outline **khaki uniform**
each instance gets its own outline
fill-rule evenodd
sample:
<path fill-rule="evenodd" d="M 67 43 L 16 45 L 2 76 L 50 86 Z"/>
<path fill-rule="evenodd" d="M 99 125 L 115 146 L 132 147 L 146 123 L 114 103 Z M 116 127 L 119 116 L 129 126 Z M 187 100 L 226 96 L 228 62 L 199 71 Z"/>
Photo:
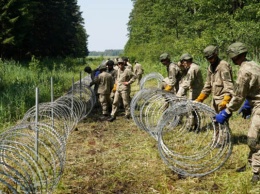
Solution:
<path fill-rule="evenodd" d="M 130 115 L 130 100 L 131 84 L 135 81 L 136 77 L 134 73 L 128 69 L 126 67 L 122 72 L 121 69 L 118 69 L 117 72 L 117 81 L 116 79 L 117 86 L 116 91 L 114 96 L 114 100 L 113 102 L 111 115 L 112 117 L 116 116 L 117 111 L 119 106 L 119 102 L 120 98 L 122 98 L 125 111 L 125 115 L 128 116 Z M 127 86 L 123 84 L 123 82 L 127 82 L 129 83 Z"/>
<path fill-rule="evenodd" d="M 141 65 L 142 64 L 136 63 L 134 67 L 134 72 L 136 76 L 137 82 L 137 84 L 139 84 L 141 79 L 142 79 L 142 76 L 144 72 Z"/>
<path fill-rule="evenodd" d="M 243 102 L 245 98 L 249 101 L 251 108 L 252 106 L 251 122 L 250 127 L 248 133 L 248 144 L 250 151 L 249 162 L 251 163 L 253 172 L 256 173 L 260 173 L 260 66 L 253 61 L 246 61 L 241 64 L 236 82 L 233 96 L 231 100 L 227 106 L 226 110 L 228 113 L 238 110 Z"/>
<path fill-rule="evenodd" d="M 206 81 L 203 88 L 201 92 L 202 93 L 206 94 L 208 97 L 212 92 L 212 105 L 217 113 L 220 111 L 218 107 L 218 104 L 223 100 L 224 96 L 232 96 L 233 90 L 233 86 L 232 69 L 230 65 L 226 61 L 222 60 L 220 60 L 214 72 L 212 70 L 211 64 L 208 68 Z"/>
<path fill-rule="evenodd" d="M 110 94 L 113 87 L 113 80 L 112 76 L 108 73 L 104 71 L 101 73 L 100 73 L 96 79 L 95 83 L 99 84 L 98 85 L 98 89 L 97 92 L 99 95 L 99 101 L 101 105 L 102 110 L 102 114 L 109 114 L 108 111 L 108 109 L 111 103 L 110 98 Z"/>
<path fill-rule="evenodd" d="M 126 68 L 129 70 L 133 72 L 133 68 L 132 63 L 131 65 L 128 61 L 127 64 Z"/>
<path fill-rule="evenodd" d="M 171 65 L 167 66 L 167 69 L 168 77 L 164 79 L 163 87 L 165 88 L 166 85 L 168 85 L 172 87 L 171 93 L 172 93 L 176 94 L 179 88 L 179 82 L 181 79 L 181 70 L 178 65 L 174 63 L 170 63 L 170 64 Z"/>
<path fill-rule="evenodd" d="M 181 96 L 186 96 L 187 91 L 189 90 L 189 92 L 188 99 L 193 100 L 195 100 L 199 95 L 203 87 L 203 78 L 201 73 L 200 68 L 197 64 L 194 63 L 193 62 L 185 75 L 184 74 L 179 84 L 179 89 L 177 93 L 177 96 L 183 97 Z"/>

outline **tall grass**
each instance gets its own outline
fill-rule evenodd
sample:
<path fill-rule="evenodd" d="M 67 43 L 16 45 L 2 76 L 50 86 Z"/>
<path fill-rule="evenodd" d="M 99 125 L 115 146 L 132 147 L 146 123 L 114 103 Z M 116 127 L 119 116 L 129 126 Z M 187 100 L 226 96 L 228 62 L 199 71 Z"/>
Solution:
<path fill-rule="evenodd" d="M 86 75 L 83 70 L 86 65 L 85 59 L 70 59 L 72 58 L 51 60 L 52 59 L 45 59 L 41 61 L 33 57 L 31 61 L 22 63 L 11 60 L 7 61 L 0 60 L 0 124 L 0 128 L 17 121 L 17 120 L 21 119 L 28 109 L 35 105 L 35 90 L 37 86 L 39 89 L 39 102 L 50 102 L 51 98 L 51 77 L 53 78 L 54 92 L 55 99 L 64 94 L 72 84 L 72 80 L 78 81 L 80 77 L 80 72 L 82 73 L 82 77 Z M 89 65 L 94 65 L 92 61 Z"/>

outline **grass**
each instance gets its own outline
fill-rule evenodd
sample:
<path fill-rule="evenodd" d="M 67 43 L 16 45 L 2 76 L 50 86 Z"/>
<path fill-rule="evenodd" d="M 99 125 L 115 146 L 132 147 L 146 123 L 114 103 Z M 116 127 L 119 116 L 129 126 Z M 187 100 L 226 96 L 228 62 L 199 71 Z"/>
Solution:
<path fill-rule="evenodd" d="M 78 124 L 78 130 L 71 133 L 68 140 L 67 147 L 67 159 L 64 172 L 58 185 L 54 192 L 56 194 L 66 194 L 76 193 L 80 194 L 95 193 L 170 193 L 183 194 L 188 193 L 198 194 L 219 193 L 228 194 L 232 193 L 237 194 L 255 194 L 260 192 L 260 185 L 251 185 L 250 180 L 252 175 L 249 167 L 246 172 L 240 173 L 234 172 L 237 168 L 243 166 L 246 162 L 249 149 L 246 144 L 246 137 L 249 124 L 249 120 L 245 120 L 235 113 L 230 121 L 230 126 L 232 130 L 233 142 L 233 152 L 231 156 L 222 168 L 204 177 L 180 179 L 176 173 L 172 172 L 168 166 L 164 163 L 159 154 L 156 141 L 146 132 L 139 129 L 132 120 L 126 120 L 121 112 L 117 119 L 112 123 L 100 120 L 101 110 L 95 108 L 90 115 Z M 11 119 L 18 119 L 22 117 L 24 112 L 31 108 L 30 103 L 34 101 L 34 89 L 36 85 L 45 86 L 49 87 L 49 79 L 41 77 L 38 83 L 38 77 L 23 67 L 16 71 L 12 65 L 1 63 L 1 68 L 4 68 L 4 75 L 1 83 L 7 84 L 7 89 L 12 93 L 2 92 L 1 115 L 6 122 Z M 84 63 L 71 70 L 65 63 L 61 70 L 56 69 L 54 81 L 58 88 L 56 94 L 59 97 L 70 85 L 73 76 L 76 81 L 79 76 L 78 72 L 84 70 Z M 143 64 L 146 74 L 157 71 L 165 75 L 165 68 L 158 64 L 148 64 Z M 38 61 L 32 60 L 30 66 L 32 71 L 37 70 Z M 88 61 L 88 64 L 93 68 L 98 66 L 101 61 Z M 135 82 L 132 88 L 132 97 L 139 89 Z M 28 89 L 33 90 L 32 94 L 28 92 L 28 97 L 22 97 Z M 49 101 L 48 91 L 41 99 Z M 207 64 L 202 62 L 203 71 L 205 71 Z M 20 89 L 19 96 L 15 90 L 16 88 Z M 14 110 L 11 114 L 18 115 L 13 118 L 9 113 Z M 210 104 L 210 97 L 204 102 Z M 27 79 L 20 75 L 22 74 L 27 75 Z M 14 96 L 10 102 L 7 100 Z M 7 72 L 12 74 L 8 77 Z M 26 80 L 30 80 L 30 84 Z M 56 66 L 63 66 L 59 64 Z M 20 112 L 20 105 L 22 108 Z M 5 126 L 6 123 L 1 124 Z"/>
<path fill-rule="evenodd" d="M 235 170 L 246 163 L 249 149 L 246 144 L 246 136 L 249 125 L 249 121 L 243 119 L 235 113 L 230 122 L 230 126 L 232 130 L 234 148 L 231 156 L 222 168 L 204 177 L 179 179 L 176 173 L 172 172 L 163 162 L 158 151 L 156 141 L 147 133 L 137 128 L 133 120 L 125 120 L 123 113 L 114 122 L 100 121 L 99 117 L 102 111 L 94 109 L 91 115 L 78 124 L 78 131 L 74 131 L 71 135 L 67 147 L 67 162 L 64 173 L 54 194 L 77 193 L 83 194 L 92 193 L 174 193 L 178 194 L 189 193 L 197 194 L 220 193 L 232 193 L 237 194 L 259 193 L 260 189 L 259 185 L 252 185 L 250 181 L 252 175 L 250 167 L 244 173 L 237 173 Z M 137 91 L 136 87 L 133 87 L 133 94 Z"/>

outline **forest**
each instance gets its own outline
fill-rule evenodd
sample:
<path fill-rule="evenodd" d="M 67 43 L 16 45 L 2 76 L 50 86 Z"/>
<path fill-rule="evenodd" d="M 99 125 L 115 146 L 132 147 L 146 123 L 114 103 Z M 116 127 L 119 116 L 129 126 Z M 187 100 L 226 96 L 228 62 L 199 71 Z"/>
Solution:
<path fill-rule="evenodd" d="M 87 38 L 88 36 L 83 26 L 84 22 L 76 0 L 43 0 L 45 1 L 37 0 L 0 0 L 0 57 L 6 59 L 14 59 L 18 60 L 31 59 L 32 56 L 41 57 L 48 57 L 52 58 L 59 57 L 84 57 L 88 55 L 87 42 Z"/>
<path fill-rule="evenodd" d="M 124 50 L 127 56 L 131 56 L 141 61 L 158 61 L 158 53 L 168 52 L 173 56 L 179 56 L 185 52 L 188 52 L 196 57 L 202 56 L 202 50 L 207 46 L 211 44 L 219 46 L 220 50 L 224 54 L 229 44 L 238 41 L 244 42 L 248 46 L 253 58 L 259 58 L 260 38 L 260 0 L 174 0 L 170 1 L 166 0 L 132 0 L 134 7 L 130 13 L 128 25 L 129 38 Z"/>

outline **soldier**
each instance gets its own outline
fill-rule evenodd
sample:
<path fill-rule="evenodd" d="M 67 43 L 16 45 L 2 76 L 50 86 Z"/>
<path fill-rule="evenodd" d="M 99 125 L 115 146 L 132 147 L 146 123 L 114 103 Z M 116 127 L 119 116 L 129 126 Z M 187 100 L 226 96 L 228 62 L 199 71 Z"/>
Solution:
<path fill-rule="evenodd" d="M 113 79 L 113 89 L 111 91 L 110 98 L 111 102 L 113 102 L 114 96 L 114 94 L 116 90 L 116 85 L 114 85 L 116 80 L 117 74 L 117 70 L 114 69 L 114 61 L 112 60 L 108 60 L 106 64 L 107 66 L 107 71 L 110 75 L 111 73 L 111 75 Z M 111 113 L 112 107 L 112 103 L 111 103 L 109 109 Z"/>
<path fill-rule="evenodd" d="M 240 110 L 243 118 L 247 118 L 252 112 L 251 118 L 252 118 L 250 127 L 248 131 L 248 144 L 250 151 L 248 161 L 251 165 L 253 174 L 251 181 L 253 183 L 257 183 L 260 179 L 259 175 L 260 171 L 260 89 L 260 66 L 253 61 L 247 60 L 246 56 L 248 51 L 245 45 L 241 42 L 237 42 L 229 45 L 227 52 L 229 56 L 232 60 L 234 64 L 239 66 L 239 69 L 235 86 L 234 93 L 230 102 L 227 104 L 226 109 L 222 110 L 216 117 L 216 121 L 222 124 L 231 116 L 234 111 L 238 110 L 245 99 L 246 100 Z"/>
<path fill-rule="evenodd" d="M 185 54 L 183 54 L 180 59 L 180 63 L 184 68 L 186 71 L 186 72 L 183 76 L 179 84 L 179 89 L 177 93 L 177 96 L 183 97 L 181 96 L 186 96 L 187 91 L 189 90 L 189 92 L 188 99 L 193 100 L 195 100 L 199 95 L 203 87 L 203 79 L 202 74 L 200 70 L 200 68 L 197 64 L 193 63 L 193 59 L 191 55 L 187 53 Z"/>
<path fill-rule="evenodd" d="M 95 82 L 98 86 L 98 90 L 97 91 L 99 95 L 99 100 L 102 110 L 102 115 L 104 115 L 100 118 L 105 119 L 108 115 L 109 117 L 109 108 L 111 103 L 110 98 L 110 94 L 113 87 L 113 80 L 112 75 L 106 72 L 107 68 L 106 63 L 100 65 L 99 70 L 100 71 L 99 75 L 95 78 Z"/>
<path fill-rule="evenodd" d="M 142 80 L 142 74 L 143 76 L 144 70 L 142 69 L 142 65 L 136 61 L 135 60 L 134 72 L 136 76 L 137 80 L 137 84 L 139 85 L 141 78 Z"/>
<path fill-rule="evenodd" d="M 180 61 L 180 67 L 182 67 L 183 76 L 179 84 L 179 89 L 176 95 L 177 96 L 182 97 L 187 95 L 187 91 L 189 91 L 188 99 L 193 100 L 195 100 L 199 95 L 203 87 L 203 79 L 202 74 L 200 70 L 200 68 L 197 64 L 193 63 L 193 59 L 191 55 L 187 53 L 181 56 Z M 186 126 L 188 130 L 193 131 L 193 130 L 197 130 L 198 124 L 197 115 L 195 111 L 192 111 L 192 114 L 189 115 L 189 118 Z"/>
<path fill-rule="evenodd" d="M 210 64 L 207 71 L 207 76 L 206 81 L 202 90 L 200 94 L 195 101 L 199 102 L 203 102 L 210 94 L 211 92 L 212 96 L 212 103 L 211 101 L 212 106 L 217 113 L 218 113 L 226 107 L 226 105 L 230 100 L 232 96 L 233 90 L 233 84 L 232 69 L 229 63 L 223 60 L 218 57 L 218 49 L 216 46 L 210 45 L 205 48 L 203 52 L 205 57 Z M 218 143 L 216 147 L 221 147 L 223 143 L 223 141 L 226 136 L 223 131 L 224 130 L 220 130 L 218 135 L 217 133 L 218 139 Z"/>
<path fill-rule="evenodd" d="M 127 57 L 122 57 L 122 58 L 124 62 L 124 64 L 128 70 L 129 69 L 131 71 L 133 71 L 133 68 L 131 63 L 129 62 L 129 58 Z"/>
<path fill-rule="evenodd" d="M 166 66 L 167 71 L 168 75 L 169 76 L 164 79 L 163 88 L 164 90 L 170 92 L 174 94 L 176 94 L 179 88 L 179 82 L 181 78 L 181 70 L 178 65 L 172 62 L 171 63 L 170 56 L 168 53 L 164 53 L 160 55 L 160 62 L 165 66 Z"/>
<path fill-rule="evenodd" d="M 119 106 L 119 102 L 120 98 L 122 98 L 125 111 L 125 115 L 126 119 L 129 119 L 130 117 L 130 98 L 131 84 L 135 81 L 136 77 L 134 73 L 128 69 L 126 67 L 122 58 L 119 58 L 118 61 L 118 66 L 119 68 L 117 72 L 116 87 L 116 89 L 114 99 L 112 106 L 111 118 L 108 119 L 108 121 L 113 122 L 116 118 L 116 114 Z"/>

